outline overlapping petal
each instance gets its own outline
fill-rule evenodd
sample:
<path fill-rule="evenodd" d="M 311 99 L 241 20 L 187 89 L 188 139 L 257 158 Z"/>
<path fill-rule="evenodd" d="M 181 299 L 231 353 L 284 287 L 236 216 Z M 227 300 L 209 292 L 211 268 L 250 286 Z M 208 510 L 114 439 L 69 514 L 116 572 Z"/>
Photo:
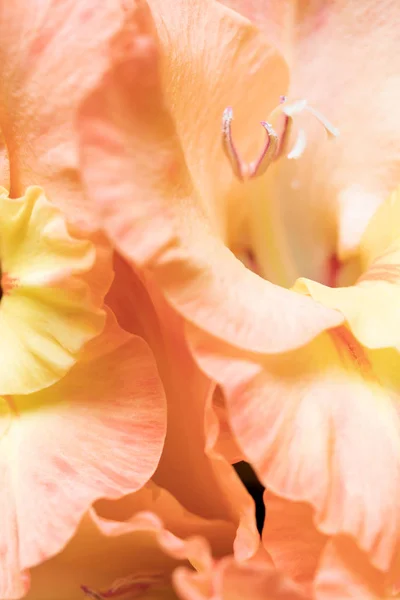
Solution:
<path fill-rule="evenodd" d="M 321 554 L 325 547 L 328 539 L 315 526 L 313 520 L 313 513 L 311 507 L 303 503 L 285 500 L 265 490 L 264 495 L 266 514 L 262 535 L 263 543 L 272 560 L 275 567 L 287 575 L 295 582 L 300 585 L 305 592 L 311 595 L 315 577 L 319 564 Z"/>
<path fill-rule="evenodd" d="M 299 282 L 299 289 L 304 289 L 317 300 L 341 311 L 346 319 L 346 324 L 323 333 L 304 347 L 281 355 L 258 357 L 249 353 L 234 351 L 225 344 L 216 342 L 212 351 L 205 345 L 203 333 L 199 330 L 192 331 L 196 354 L 204 370 L 219 381 L 225 393 L 233 431 L 246 455 L 267 487 L 288 499 L 309 502 L 315 510 L 315 523 L 322 532 L 329 535 L 349 534 L 368 556 L 374 566 L 387 571 L 397 554 L 400 540 L 400 525 L 397 502 L 400 491 L 400 423 L 398 417 L 400 359 L 396 323 L 398 308 L 398 239 L 396 217 L 400 200 L 396 191 L 378 211 L 367 230 L 361 247 L 367 269 L 354 287 L 333 289 L 305 280 Z"/>
<path fill-rule="evenodd" d="M 326 283 L 330 280 L 330 262 L 333 255 L 344 261 L 356 254 L 361 235 L 374 211 L 398 183 L 400 160 L 398 145 L 400 122 L 397 106 L 399 102 L 399 66 L 397 49 L 400 41 L 398 29 L 395 25 L 400 15 L 400 8 L 396 0 L 386 0 L 384 4 L 371 0 L 360 3 L 356 0 L 330 2 L 323 0 L 307 3 L 290 0 L 222 0 L 227 4 L 259 24 L 269 40 L 280 48 L 288 62 L 290 73 L 289 98 L 305 98 L 339 128 L 340 136 L 329 143 L 320 127 L 310 118 L 298 120 L 298 125 L 306 130 L 307 148 L 300 160 L 283 160 L 270 172 L 269 199 L 272 209 L 263 199 L 258 203 L 252 226 L 257 243 L 256 252 L 261 265 L 268 264 L 267 247 L 262 245 L 262 228 L 269 225 L 262 222 L 273 213 L 276 227 L 284 223 L 285 235 L 280 241 L 282 253 L 289 254 L 288 262 L 292 278 L 304 276 Z"/>
<path fill-rule="evenodd" d="M 254 502 L 241 483 L 232 467 L 221 453 L 219 420 L 213 406 L 215 384 L 201 372 L 191 356 L 185 338 L 183 321 L 168 304 L 152 281 L 136 272 L 116 254 L 115 261 L 115 278 L 107 298 L 124 328 L 145 338 L 154 352 L 167 397 L 168 415 L 167 437 L 159 465 L 153 478 L 156 483 L 171 492 L 186 509 L 204 518 L 213 519 L 222 519 L 232 524 L 229 542 L 237 557 L 242 560 L 254 554 L 259 544 L 259 536 L 256 528 L 254 512 Z"/>
<path fill-rule="evenodd" d="M 260 124 L 279 101 L 279 96 L 286 93 L 288 82 L 286 66 L 274 47 L 265 42 L 262 35 L 251 24 L 227 11 L 215 1 L 181 0 L 175 2 L 173 8 L 163 0 L 149 0 L 150 6 L 160 44 L 160 72 L 165 103 L 171 115 L 197 195 L 197 201 L 201 203 L 213 229 L 229 244 L 239 244 L 243 237 L 243 221 L 249 209 L 250 188 L 238 181 L 223 151 L 221 140 L 221 123 L 224 110 L 230 106 L 234 112 L 233 133 L 236 147 L 244 160 L 255 161 L 265 141 L 265 130 Z"/>
<path fill-rule="evenodd" d="M 55 0 L 34 0 L 28 3 L 22 0 L 11 3 L 5 0 L 0 3 L 0 35 L 2 42 L 0 53 L 0 126 L 7 150 L 10 172 L 9 182 L 6 169 L 3 185 L 10 188 L 10 196 L 15 197 L 22 195 L 29 185 L 43 186 L 51 201 L 61 207 L 69 217 L 90 227 L 94 224 L 93 215 L 85 211 L 80 180 L 75 128 L 76 110 L 80 103 L 107 65 L 107 50 L 110 39 L 121 26 L 124 18 L 125 4 L 123 0 L 104 0 L 100 6 L 96 0 L 90 0 L 83 3 L 70 0 L 59 2 Z"/>
<path fill-rule="evenodd" d="M 224 546 L 228 531 L 233 525 L 223 521 L 202 519 L 185 510 L 167 491 L 151 483 L 141 490 L 118 501 L 99 501 L 95 509 L 86 514 L 74 537 L 62 552 L 46 563 L 40 565 L 32 570 L 32 582 L 28 600 L 61 600 L 65 598 L 83 600 L 84 596 L 81 586 L 94 592 L 107 591 L 120 586 L 121 596 L 124 585 L 128 596 L 143 595 L 153 598 L 176 598 L 172 585 L 171 574 L 178 564 L 192 565 L 197 569 L 208 569 L 211 563 L 210 548 L 216 558 L 222 556 L 229 550 L 229 546 Z"/>
<path fill-rule="evenodd" d="M 360 244 L 360 260 L 363 271 L 354 286 L 333 289 L 309 280 L 299 280 L 294 288 L 309 294 L 318 301 L 327 306 L 340 310 L 345 317 L 353 333 L 362 344 L 369 348 L 400 347 L 400 220 L 400 192 L 397 188 L 380 207 L 367 227 Z"/>
<path fill-rule="evenodd" d="M 1 598 L 14 598 L 22 590 L 17 575 L 59 552 L 73 534 L 81 518 L 95 500 L 101 497 L 115 498 L 138 489 L 150 478 L 156 467 L 162 450 L 166 423 L 163 390 L 151 352 L 144 341 L 121 330 L 110 313 L 105 331 L 87 346 L 78 364 L 60 381 L 47 389 L 23 396 L 4 396 L 1 427 L 0 464 L 2 487 L 0 491 L 1 514 L 0 545 L 2 552 L 0 590 Z"/>
<path fill-rule="evenodd" d="M 261 558 L 243 564 L 237 563 L 233 557 L 225 557 L 211 568 L 195 573 L 182 567 L 177 569 L 174 575 L 175 586 L 182 600 L 267 600 L 311 600 L 311 596 L 307 596 L 292 582 L 276 570 L 266 561 Z"/>
<path fill-rule="evenodd" d="M 202 367 L 220 382 L 225 392 L 233 430 L 243 450 L 263 483 L 273 491 L 291 500 L 311 502 L 316 511 L 316 524 L 326 534 L 347 533 L 354 536 L 362 548 L 370 552 L 375 564 L 387 569 L 396 550 L 400 533 L 397 505 L 400 481 L 400 451 L 399 424 L 395 405 L 398 363 L 397 356 L 388 367 L 386 354 L 374 356 L 374 365 L 365 372 L 364 355 L 356 352 L 354 341 L 341 327 L 329 334 L 323 334 L 304 348 L 258 362 L 256 357 L 229 353 L 228 348 L 215 345 L 213 354 L 199 346 L 194 349 Z M 381 373 L 385 386 L 378 380 Z"/>
<path fill-rule="evenodd" d="M 94 211 L 101 217 L 103 225 L 112 240 L 124 255 L 148 270 L 173 304 L 186 319 L 231 344 L 255 352 L 280 351 L 297 346 L 312 338 L 324 328 L 336 325 L 342 320 L 338 314 L 289 291 L 278 288 L 262 280 L 244 267 L 225 246 L 221 238 L 217 236 L 189 172 L 173 119 L 168 111 L 159 74 L 158 53 L 145 7 L 139 3 L 127 30 L 130 44 L 124 61 L 116 60 L 109 73 L 83 107 L 79 124 L 81 137 L 82 164 L 89 197 Z M 243 49 L 240 62 L 250 73 L 252 66 L 250 50 Z M 232 13 L 225 12 L 225 20 L 232 19 L 233 25 L 241 31 L 241 20 Z M 223 51 L 225 41 L 220 39 L 218 53 Z M 267 78 L 269 70 L 267 64 L 262 74 Z M 117 38 L 116 45 L 123 43 L 124 38 Z M 248 23 L 242 25 L 248 33 Z"/>

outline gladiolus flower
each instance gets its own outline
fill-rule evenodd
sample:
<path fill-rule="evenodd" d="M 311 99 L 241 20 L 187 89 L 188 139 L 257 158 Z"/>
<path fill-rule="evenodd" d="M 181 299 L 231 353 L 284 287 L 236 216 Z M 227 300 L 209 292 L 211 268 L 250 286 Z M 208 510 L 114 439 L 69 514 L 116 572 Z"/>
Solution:
<path fill-rule="evenodd" d="M 252 229 L 246 228 L 248 207 L 243 208 L 244 197 L 268 201 L 263 192 L 286 189 L 284 181 L 297 182 L 286 162 L 277 161 L 263 178 L 260 172 L 269 145 L 262 146 L 249 130 L 249 115 L 258 114 L 260 104 L 247 103 L 247 93 L 255 93 L 264 110 L 264 123 L 276 104 L 279 94 L 303 90 L 293 70 L 289 89 L 285 64 L 248 20 L 214 2 L 181 2 L 172 9 L 163 1 L 149 0 L 156 30 L 143 1 L 128 18 L 125 33 L 116 37 L 110 47 L 110 69 L 83 105 L 79 118 L 82 164 L 88 197 L 102 227 L 127 260 L 145 271 L 184 320 L 186 336 L 202 369 L 222 387 L 228 407 L 231 427 L 240 447 L 266 487 L 283 498 L 312 505 L 314 521 L 322 535 L 333 536 L 329 557 L 342 555 L 335 544 L 356 543 L 368 566 L 382 573 L 390 570 L 398 545 L 399 441 L 395 403 L 398 366 L 396 329 L 390 326 L 397 318 L 393 278 L 396 268 L 369 267 L 355 286 L 331 291 L 315 283 L 298 283 L 295 291 L 279 288 L 246 269 L 233 254 L 238 240 L 253 249 L 262 274 L 263 264 Z M 317 154 L 324 157 L 321 169 L 324 190 L 333 191 L 340 215 L 330 219 L 328 242 L 302 272 L 316 274 L 319 280 L 337 283 L 337 265 L 354 251 L 366 222 L 398 175 L 392 141 L 398 138 L 395 126 L 391 128 L 393 110 L 384 112 L 387 136 L 372 128 L 369 146 L 351 126 L 358 102 L 345 107 L 354 111 L 342 119 L 339 111 L 328 114 L 349 143 L 344 154 L 337 143 L 321 153 L 312 131 L 303 160 Z M 318 39 L 324 40 L 355 6 L 351 2 L 348 9 L 336 3 L 318 31 Z M 239 105 L 236 147 L 242 149 L 240 159 L 230 142 L 230 111 L 223 108 Z M 224 117 L 222 134 L 229 161 L 217 145 L 218 126 L 215 110 Z M 299 220 L 300 237 L 313 249 L 312 228 Z M 312 64 L 313 37 L 303 42 L 305 65 Z M 260 162 L 251 162 L 249 148 L 264 148 Z M 305 166 L 299 177 L 302 188 L 311 179 Z M 355 217 L 364 197 L 369 201 L 362 218 Z M 321 204 L 324 225 L 318 227 L 325 237 L 326 204 Z M 242 130 L 241 111 L 247 107 L 246 130 Z M 226 176 L 226 165 L 235 165 L 231 178 Z M 319 107 L 317 92 L 310 100 Z M 372 104 L 375 118 L 381 107 Z M 283 269 L 287 284 L 293 278 Z M 258 218 L 258 232 L 266 221 Z M 378 44 L 382 56 L 387 45 Z M 362 93 L 367 88 L 354 81 Z M 328 272 L 334 262 L 334 278 Z M 319 224 L 310 209 L 307 214 Z M 372 449 L 370 439 L 379 440 Z M 247 186 L 241 194 L 237 185 Z"/>

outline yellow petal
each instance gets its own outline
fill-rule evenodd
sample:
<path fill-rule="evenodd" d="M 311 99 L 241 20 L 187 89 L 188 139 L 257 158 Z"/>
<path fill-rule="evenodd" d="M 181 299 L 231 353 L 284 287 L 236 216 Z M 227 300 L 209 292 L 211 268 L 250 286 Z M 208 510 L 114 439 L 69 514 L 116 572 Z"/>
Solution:
<path fill-rule="evenodd" d="M 345 317 L 353 333 L 362 344 L 369 348 L 400 347 L 400 194 L 397 188 L 381 206 L 371 220 L 362 238 L 360 249 L 361 263 L 366 269 L 354 286 L 339 288 L 331 288 L 307 279 L 299 279 L 293 289 L 308 294 L 325 306 L 339 310 Z"/>
<path fill-rule="evenodd" d="M 40 187 L 30 187 L 22 198 L 10 199 L 4 189 L 0 194 L 0 260 L 1 264 L 3 297 L 0 304 L 0 394 L 26 394 L 51 385 L 61 377 L 73 366 L 82 347 L 86 342 L 101 332 L 104 325 L 104 312 L 100 307 L 108 284 L 111 267 L 105 268 L 100 277 L 96 274 L 96 292 L 102 287 L 102 294 L 91 294 L 90 279 L 98 261 L 95 245 L 71 236 L 61 212 L 48 201 Z"/>

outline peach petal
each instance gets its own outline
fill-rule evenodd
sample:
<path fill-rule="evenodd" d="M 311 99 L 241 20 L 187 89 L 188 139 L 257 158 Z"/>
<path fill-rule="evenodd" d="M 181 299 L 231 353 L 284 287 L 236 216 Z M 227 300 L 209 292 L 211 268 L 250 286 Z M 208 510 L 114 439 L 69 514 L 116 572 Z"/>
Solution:
<path fill-rule="evenodd" d="M 398 399 L 399 371 L 399 356 L 388 356 L 386 351 L 367 354 L 372 370 L 364 374 L 348 343 L 352 336 L 341 336 L 339 329 L 322 335 L 304 348 L 258 362 L 254 356 L 231 352 L 223 345 L 215 345 L 213 354 L 197 345 L 194 349 L 202 369 L 217 380 L 224 390 L 233 431 L 240 446 L 263 484 L 274 493 L 290 500 L 310 503 L 315 510 L 315 523 L 321 532 L 329 535 L 348 534 L 354 538 L 377 568 L 388 569 L 400 541 L 400 524 L 397 506 L 400 482 L 400 427 L 396 407 Z"/>
<path fill-rule="evenodd" d="M 0 95 L 1 99 L 0 124 L 11 166 L 10 191 L 13 198 L 21 195 L 27 186 L 35 184 L 43 186 L 52 202 L 58 204 L 75 222 L 84 223 L 93 228 L 94 222 L 93 213 L 86 211 L 80 179 L 75 126 L 75 114 L 80 103 L 107 66 L 107 51 L 110 40 L 123 23 L 125 11 L 123 0 L 103 0 L 100 6 L 96 0 L 87 0 L 83 3 L 70 0 L 59 2 L 55 0 L 33 0 L 28 4 L 23 0 L 17 0 L 13 3 L 1 2 L 0 32 L 3 42 L 0 52 Z"/>
<path fill-rule="evenodd" d="M 399 18 L 399 6 L 396 0 L 388 0 L 382 12 L 380 3 L 375 1 L 340 0 L 333 2 L 323 0 L 301 3 L 291 0 L 223 0 L 223 2 L 259 25 L 268 39 L 282 51 L 289 65 L 290 83 L 288 94 L 290 98 L 306 98 L 340 130 L 340 136 L 327 144 L 324 134 L 307 118 L 298 124 L 307 131 L 308 148 L 298 161 L 283 160 L 270 175 L 269 197 L 274 207 L 276 223 L 283 222 L 289 241 L 286 247 L 297 270 L 289 286 L 299 275 L 327 283 L 327 265 L 332 254 L 345 261 L 357 253 L 362 233 L 375 210 L 397 184 L 400 164 L 398 149 L 400 122 L 397 108 L 400 98 L 398 80 L 398 32 L 394 24 Z M 260 244 L 257 249 L 258 261 L 265 264 L 267 257 Z M 262 213 L 261 205 L 253 223 L 255 229 Z"/>
<path fill-rule="evenodd" d="M 213 407 L 215 384 L 200 371 L 190 354 L 184 335 L 184 323 L 168 304 L 152 281 L 134 270 L 116 254 L 115 266 L 116 276 L 107 298 L 121 324 L 132 333 L 141 333 L 149 344 L 155 355 L 166 393 L 168 409 L 168 427 L 165 445 L 154 479 L 157 484 L 169 490 L 188 510 L 205 518 L 226 520 L 234 525 L 231 541 L 234 545 L 236 554 L 244 558 L 253 554 L 260 543 L 255 523 L 253 500 L 245 490 L 231 466 L 221 452 L 220 441 L 220 424 Z"/>
<path fill-rule="evenodd" d="M 315 600 L 335 600 L 339 598 L 345 600 L 389 600 L 392 596 L 386 583 L 387 578 L 385 574 L 373 568 L 366 557 L 356 546 L 353 542 L 345 539 L 337 539 L 329 542 L 323 554 L 315 580 L 314 589 Z"/>
<path fill-rule="evenodd" d="M 174 123 L 165 100 L 159 75 L 159 58 L 149 18 L 140 4 L 133 16 L 130 32 L 130 46 L 124 62 L 116 61 L 111 70 L 84 105 L 80 117 L 80 125 L 82 162 L 87 189 L 93 208 L 100 216 L 106 231 L 122 254 L 150 272 L 169 300 L 184 317 L 218 338 L 226 339 L 232 345 L 256 352 L 277 352 L 300 345 L 311 339 L 323 329 L 341 323 L 340 315 L 289 291 L 275 287 L 249 271 L 239 262 L 215 235 L 186 163 Z M 253 54 L 249 51 L 243 53 L 243 61 Z M 224 13 L 225 20 L 231 18 L 231 13 Z M 234 19 L 232 28 L 240 25 Z"/>
<path fill-rule="evenodd" d="M 140 488 L 152 475 L 157 465 L 163 446 L 166 425 L 165 418 L 164 393 L 151 352 L 144 341 L 122 331 L 116 324 L 110 313 L 108 326 L 103 334 L 86 348 L 81 360 L 60 382 L 40 392 L 26 396 L 14 396 L 13 406 L 17 412 L 10 427 L 1 440 L 2 450 L 0 457 L 1 468 L 12 483 L 2 489 L 1 502 L 5 508 L 1 513 L 3 520 L 1 545 L 6 549 L 4 559 L 22 572 L 59 552 L 73 534 L 82 516 L 94 500 L 103 497 L 117 497 Z M 0 597 L 12 597 L 5 581 L 0 580 Z"/>
<path fill-rule="evenodd" d="M 104 520 L 122 523 L 130 523 L 135 517 L 136 513 L 149 512 L 154 513 L 171 533 L 181 538 L 186 538 L 194 535 L 204 537 L 210 545 L 214 557 L 221 557 L 230 553 L 232 549 L 232 543 L 235 533 L 235 526 L 232 522 L 220 519 L 205 519 L 185 509 L 168 490 L 156 485 L 152 479 L 139 490 L 118 500 L 99 500 L 95 505 L 96 515 Z"/>
<path fill-rule="evenodd" d="M 265 561 L 259 559 L 240 564 L 231 557 L 226 557 L 217 563 L 209 572 L 205 571 L 197 573 L 191 572 L 183 567 L 178 568 L 174 573 L 174 581 L 181 600 L 311 600 L 311 596 L 304 595 L 298 587 L 279 573 Z"/>
<path fill-rule="evenodd" d="M 262 535 L 263 543 L 270 556 L 276 568 L 284 573 L 301 586 L 307 593 L 311 594 L 313 581 L 319 564 L 320 557 L 328 538 L 319 532 L 313 521 L 313 511 L 309 505 L 285 500 L 276 496 L 270 492 L 265 491 L 264 496 L 266 515 Z"/>
<path fill-rule="evenodd" d="M 230 547 L 225 544 L 226 534 L 232 527 L 231 523 L 203 519 L 185 510 L 170 493 L 150 482 L 139 491 L 117 500 L 100 500 L 83 518 L 74 536 L 58 555 L 32 569 L 32 586 L 27 600 L 62 600 L 66 598 L 80 600 L 83 596 L 80 590 L 82 585 L 94 590 L 108 590 L 124 583 L 150 580 L 150 598 L 176 598 L 171 589 L 171 573 L 178 564 L 191 565 L 200 571 L 209 571 L 213 563 L 211 551 L 218 557 L 224 555 Z"/>
<path fill-rule="evenodd" d="M 232 464 L 244 460 L 243 454 L 237 443 L 236 439 L 232 431 L 227 411 L 225 399 L 221 388 L 217 386 L 212 398 L 212 406 L 206 414 L 206 418 L 209 421 L 208 426 L 209 430 L 215 430 L 213 446 L 215 451 L 226 458 Z"/>
<path fill-rule="evenodd" d="M 231 165 L 224 155 L 221 140 L 221 121 L 224 110 L 230 106 L 234 112 L 233 135 L 241 156 L 248 162 L 260 153 L 264 145 L 265 133 L 260 125 L 278 102 L 280 95 L 285 93 L 288 85 L 287 67 L 272 47 L 251 24 L 226 10 L 217 1 L 177 0 L 172 10 L 163 0 L 149 0 L 160 44 L 162 86 L 166 105 L 171 114 L 198 197 L 214 230 L 228 243 L 238 235 L 248 210 L 250 194 L 253 187 L 242 185 L 233 172 Z M 182 36 L 182 30 L 188 31 L 188 36 Z"/>

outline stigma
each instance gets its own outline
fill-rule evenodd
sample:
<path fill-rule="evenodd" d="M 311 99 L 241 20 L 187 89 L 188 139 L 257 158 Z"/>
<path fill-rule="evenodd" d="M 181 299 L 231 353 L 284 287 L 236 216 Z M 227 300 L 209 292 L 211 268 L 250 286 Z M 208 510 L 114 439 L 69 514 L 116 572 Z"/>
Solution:
<path fill-rule="evenodd" d="M 294 120 L 297 115 L 303 112 L 307 112 L 313 115 L 322 125 L 330 137 L 337 137 L 340 131 L 327 120 L 324 115 L 309 105 L 307 100 L 303 99 L 288 103 L 286 96 L 281 96 L 279 104 L 270 114 L 268 120 L 259 122 L 266 132 L 265 143 L 259 155 L 251 162 L 243 161 L 234 143 L 232 132 L 233 111 L 232 107 L 228 107 L 224 110 L 222 118 L 222 143 L 224 152 L 230 162 L 233 172 L 240 181 L 246 181 L 264 174 L 272 163 L 282 157 L 290 159 L 299 159 L 307 146 L 307 137 L 304 129 L 299 129 L 296 139 L 290 148 L 290 143 Z M 283 127 L 279 136 L 271 123 L 275 121 L 279 115 L 283 115 Z"/>

